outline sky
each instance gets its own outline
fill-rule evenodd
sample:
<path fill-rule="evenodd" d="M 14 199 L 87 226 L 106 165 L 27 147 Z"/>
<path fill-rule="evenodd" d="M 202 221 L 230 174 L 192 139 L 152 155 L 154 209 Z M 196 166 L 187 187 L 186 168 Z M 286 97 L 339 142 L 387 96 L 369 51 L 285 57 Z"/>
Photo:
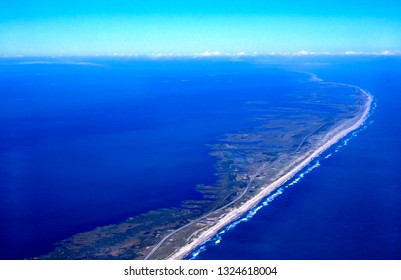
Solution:
<path fill-rule="evenodd" d="M 235 0 L 170 0 L 76 0 L 62 1 L 40 0 L 20 0 L 16 1 L 0 0 L 0 56 L 108 55 L 119 54 L 135 55 L 168 54 L 182 55 L 219 52 L 223 54 L 252 53 L 281 53 L 305 51 L 338 53 L 347 52 L 364 52 L 401 51 L 401 22 L 399 1 L 353 0 L 320 1 L 314 0 L 277 0 L 273 1 Z"/>

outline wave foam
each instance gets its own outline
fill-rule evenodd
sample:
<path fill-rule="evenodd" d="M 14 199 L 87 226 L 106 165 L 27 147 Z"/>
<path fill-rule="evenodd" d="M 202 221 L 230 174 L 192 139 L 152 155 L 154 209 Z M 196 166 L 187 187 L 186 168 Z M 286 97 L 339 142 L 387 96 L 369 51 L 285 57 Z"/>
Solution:
<path fill-rule="evenodd" d="M 368 128 L 368 126 L 374 123 L 374 120 L 370 120 L 361 127 L 352 133 L 341 142 L 341 144 L 335 145 L 334 152 L 330 152 L 324 156 L 322 155 L 317 157 L 312 163 L 308 165 L 306 170 L 302 172 L 297 174 L 290 182 L 280 187 L 276 190 L 263 201 L 246 213 L 245 217 L 244 217 L 237 220 L 227 226 L 212 238 L 208 240 L 191 254 L 189 259 L 196 259 L 199 254 L 207 250 L 207 246 L 216 246 L 222 243 L 222 237 L 226 232 L 231 230 L 235 228 L 240 223 L 249 221 L 251 219 L 263 208 L 267 206 L 272 202 L 279 196 L 284 193 L 284 190 L 298 183 L 304 176 L 308 174 L 321 165 L 320 160 L 329 158 L 335 153 L 339 152 L 341 148 L 348 145 L 349 141 L 357 137 L 359 133 L 363 131 Z M 369 117 L 372 115 L 377 105 L 375 102 L 368 116 Z"/>
<path fill-rule="evenodd" d="M 218 233 L 212 238 L 208 240 L 202 245 L 192 253 L 190 255 L 190 260 L 196 259 L 198 255 L 202 252 L 206 251 L 208 246 L 214 246 L 219 245 L 222 241 L 222 235 L 229 231 L 233 229 L 239 224 L 243 222 L 246 222 L 253 218 L 261 209 L 267 206 L 272 202 L 279 196 L 284 193 L 285 189 L 292 186 L 296 184 L 306 175 L 312 171 L 320 166 L 320 161 L 316 160 L 313 165 L 308 167 L 304 172 L 299 173 L 299 175 L 289 183 L 284 185 L 285 186 L 280 187 L 276 190 L 263 201 L 258 205 L 248 211 L 245 217 L 241 218 L 230 224 Z"/>

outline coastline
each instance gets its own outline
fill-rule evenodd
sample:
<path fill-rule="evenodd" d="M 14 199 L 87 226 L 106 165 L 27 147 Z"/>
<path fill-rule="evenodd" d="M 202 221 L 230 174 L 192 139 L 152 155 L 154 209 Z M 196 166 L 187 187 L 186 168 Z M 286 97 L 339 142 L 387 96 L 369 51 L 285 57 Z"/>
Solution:
<path fill-rule="evenodd" d="M 350 133 L 363 125 L 369 114 L 373 100 L 371 95 L 359 87 L 351 85 L 346 85 L 354 88 L 366 96 L 366 100 L 361 114 L 349 120 L 345 121 L 326 134 L 321 140 L 321 144 L 301 157 L 296 159 L 289 164 L 290 170 L 273 182 L 263 187 L 261 191 L 238 207 L 224 214 L 222 218 L 212 226 L 203 231 L 200 235 L 179 249 L 167 258 L 174 260 L 183 258 L 189 254 L 196 248 L 204 243 L 215 235 L 223 228 L 231 223 L 247 212 L 260 202 L 260 201 L 289 180 L 306 166 L 314 159 L 326 150 Z"/>

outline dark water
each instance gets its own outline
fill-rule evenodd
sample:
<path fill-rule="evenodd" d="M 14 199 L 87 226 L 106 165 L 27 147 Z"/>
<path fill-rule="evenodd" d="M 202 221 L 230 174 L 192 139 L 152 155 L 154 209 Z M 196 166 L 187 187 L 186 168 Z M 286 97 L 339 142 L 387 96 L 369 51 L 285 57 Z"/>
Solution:
<path fill-rule="evenodd" d="M 349 58 L 308 58 L 291 60 L 308 71 L 316 73 L 325 80 L 352 84 L 360 86 L 374 95 L 377 107 L 367 123 L 367 127 L 350 136 L 328 151 L 299 174 L 290 186 L 284 187 L 238 222 L 230 226 L 202 247 L 197 249 L 191 257 L 198 259 L 401 259 L 401 78 L 401 59 L 393 57 Z"/>
<path fill-rule="evenodd" d="M 0 67 L 0 259 L 22 259 L 44 254 L 52 249 L 52 244 L 79 232 L 90 230 L 97 226 L 124 221 L 127 217 L 162 207 L 179 206 L 182 200 L 201 197 L 195 190 L 196 184 L 209 184 L 216 180 L 213 165 L 216 159 L 210 156 L 207 144 L 214 143 L 224 135 L 255 127 L 247 103 L 268 100 L 279 106 L 283 93 L 301 89 L 296 80 L 306 76 L 286 70 L 315 72 L 325 80 L 359 85 L 375 95 L 378 106 L 367 128 L 335 152 L 336 147 L 327 153 L 333 156 L 312 164 L 313 170 L 258 211 L 254 217 L 238 225 L 212 242 L 221 241 L 218 246 L 208 246 L 198 257 L 205 259 L 228 259 L 401 258 L 401 182 L 399 172 L 401 148 L 400 86 L 401 63 L 399 59 L 365 59 L 323 58 L 273 61 L 285 66 L 269 65 L 271 58 L 263 62 L 196 60 L 84 60 L 95 65 L 61 64 L 18 64 L 25 59 L 2 59 Z"/>
<path fill-rule="evenodd" d="M 293 74 L 246 62 L 202 60 L 189 61 L 181 60 L 135 60 L 101 59 L 80 61 L 68 59 L 67 63 L 55 63 L 50 59 L 1 59 L 0 67 L 0 259 L 17 259 L 34 257 L 50 252 L 52 244 L 79 232 L 90 230 L 95 227 L 124 221 L 128 217 L 163 207 L 179 206 L 183 199 L 196 199 L 202 197 L 195 190 L 196 184 L 211 184 L 215 182 L 214 168 L 215 158 L 211 157 L 207 144 L 213 144 L 227 133 L 232 133 L 255 125 L 246 110 L 247 102 L 265 100 L 281 102 L 279 93 L 291 91 L 293 76 L 299 78 L 301 74 Z"/>

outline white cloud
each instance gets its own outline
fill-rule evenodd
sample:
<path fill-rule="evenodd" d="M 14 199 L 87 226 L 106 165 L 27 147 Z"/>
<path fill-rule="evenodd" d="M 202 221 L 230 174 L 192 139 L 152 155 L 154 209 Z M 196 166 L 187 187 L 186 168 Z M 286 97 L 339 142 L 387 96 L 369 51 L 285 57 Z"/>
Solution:
<path fill-rule="evenodd" d="M 366 55 L 383 56 L 396 56 L 401 55 L 401 51 L 395 50 L 397 51 L 393 51 L 385 50 L 384 51 L 378 52 L 363 52 L 347 51 L 342 54 L 345 55 L 355 55 L 353 56 L 360 55 Z"/>
<path fill-rule="evenodd" d="M 203 56 L 207 57 L 212 56 L 219 56 L 223 54 L 219 51 L 209 52 L 211 51 L 206 51 L 202 53 L 198 56 Z"/>

